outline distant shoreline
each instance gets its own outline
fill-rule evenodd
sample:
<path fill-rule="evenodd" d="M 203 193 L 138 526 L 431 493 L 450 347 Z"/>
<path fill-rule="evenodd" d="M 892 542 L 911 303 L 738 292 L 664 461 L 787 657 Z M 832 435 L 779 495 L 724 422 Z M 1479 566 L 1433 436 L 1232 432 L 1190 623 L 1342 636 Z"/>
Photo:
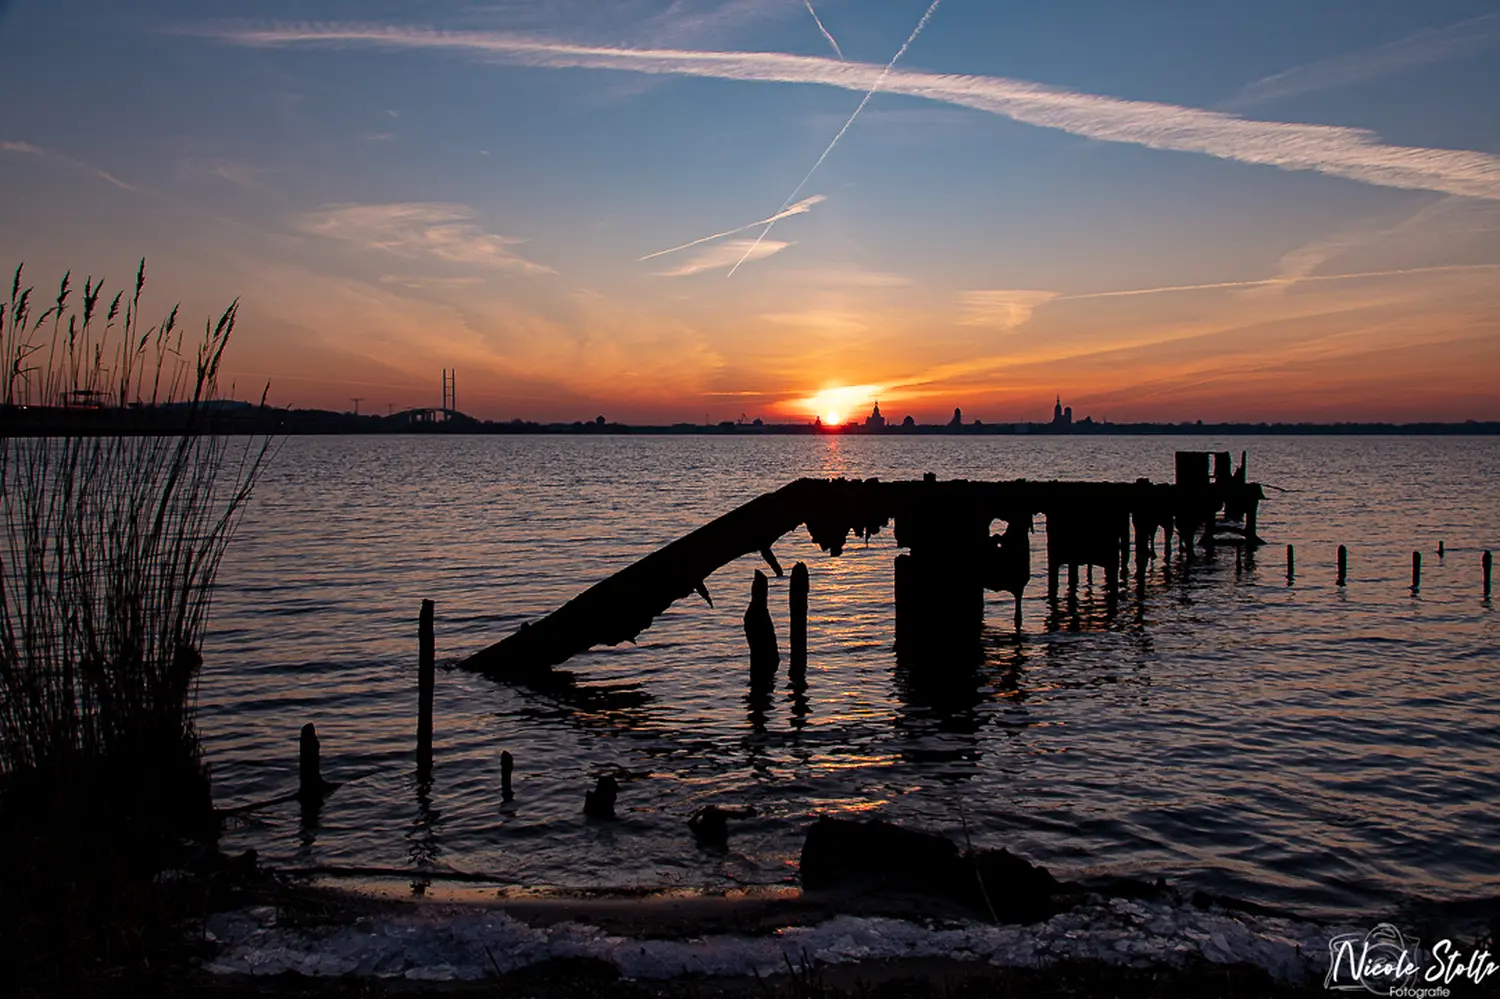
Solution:
<path fill-rule="evenodd" d="M 203 433 L 310 435 L 390 434 L 693 436 L 1167 436 L 1280 436 L 1313 435 L 1500 436 L 1500 421 L 1431 422 L 1237 423 L 1224 422 L 1142 423 L 1076 422 L 1071 424 L 1014 422 L 947 424 L 900 424 L 876 426 L 855 423 L 825 426 L 816 423 L 772 424 L 727 421 L 716 424 L 626 424 L 595 420 L 584 422 L 482 421 L 455 411 L 412 410 L 385 416 L 298 409 L 280 409 L 243 403 L 214 403 L 196 412 L 180 407 L 89 408 L 4 407 L 0 414 L 7 436 L 97 436 L 174 434 L 189 430 Z"/>

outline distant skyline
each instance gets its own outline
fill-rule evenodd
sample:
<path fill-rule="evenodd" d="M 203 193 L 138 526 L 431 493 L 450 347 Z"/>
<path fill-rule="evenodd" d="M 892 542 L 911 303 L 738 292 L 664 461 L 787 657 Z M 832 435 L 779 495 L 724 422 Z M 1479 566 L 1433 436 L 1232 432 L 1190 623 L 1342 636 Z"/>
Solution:
<path fill-rule="evenodd" d="M 461 409 L 483 419 L 650 422 L 863 420 L 878 397 L 887 419 L 945 424 L 955 408 L 986 422 L 1046 422 L 1058 392 L 1078 417 L 1130 422 L 1500 420 L 1500 6 L 1492 2 L 1394 2 L 1002 5 L 956 0 L 507 0 L 480 2 L 155 0 L 126 7 L 97 0 L 0 1 L 0 241 L 43 292 L 68 268 L 124 286 L 146 256 L 149 306 L 164 314 L 177 300 L 196 321 L 241 298 L 240 328 L 227 360 L 237 394 L 287 405 L 378 412 L 439 404 L 442 368 L 456 369 Z"/>

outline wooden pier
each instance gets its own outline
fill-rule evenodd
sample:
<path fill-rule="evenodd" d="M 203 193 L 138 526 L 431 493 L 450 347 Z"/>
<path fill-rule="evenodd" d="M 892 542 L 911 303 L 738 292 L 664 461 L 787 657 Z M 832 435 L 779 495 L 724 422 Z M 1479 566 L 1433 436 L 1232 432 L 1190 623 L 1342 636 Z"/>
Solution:
<path fill-rule="evenodd" d="M 715 570 L 747 554 L 759 553 L 778 577 L 783 572 L 771 549 L 781 537 L 805 524 L 815 544 L 838 557 L 851 537 L 869 537 L 894 522 L 894 540 L 905 551 L 894 558 L 897 653 L 947 651 L 980 638 L 986 590 L 1010 592 L 1016 599 L 1016 625 L 1020 625 L 1020 600 L 1031 577 L 1030 537 L 1036 515 L 1046 518 L 1048 594 L 1055 597 L 1062 567 L 1076 580 L 1078 566 L 1100 566 L 1112 600 L 1130 569 L 1133 531 L 1135 568 L 1138 576 L 1155 556 L 1155 536 L 1161 530 L 1167 554 L 1175 531 L 1184 557 L 1192 559 L 1197 548 L 1225 544 L 1260 545 L 1255 526 L 1263 489 L 1247 480 L 1243 453 L 1237 470 L 1228 452 L 1177 452 L 1175 482 L 974 481 L 927 476 L 921 481 L 800 479 L 746 503 L 599 582 L 548 615 L 469 657 L 462 665 L 498 678 L 532 678 L 592 647 L 632 641 L 675 601 L 696 593 L 708 596 L 705 581 Z"/>

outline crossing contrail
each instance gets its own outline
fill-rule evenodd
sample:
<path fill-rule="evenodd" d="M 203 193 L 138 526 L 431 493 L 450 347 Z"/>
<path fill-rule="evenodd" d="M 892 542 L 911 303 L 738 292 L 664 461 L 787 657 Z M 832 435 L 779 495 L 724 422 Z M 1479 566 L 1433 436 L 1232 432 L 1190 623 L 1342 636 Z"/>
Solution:
<path fill-rule="evenodd" d="M 826 195 L 819 194 L 804 199 L 767 218 L 736 228 L 700 238 L 686 243 L 639 257 L 638 262 L 647 260 L 673 253 L 728 236 L 737 234 L 757 226 L 771 224 L 784 218 L 808 212 L 815 205 L 826 200 Z"/>
<path fill-rule="evenodd" d="M 806 6 L 820 31 L 831 46 L 837 56 L 842 62 L 845 58 L 836 40 L 826 28 L 820 18 L 813 6 L 810 0 L 803 0 Z"/>
<path fill-rule="evenodd" d="M 873 84 L 865 94 L 849 118 L 830 142 L 805 176 L 777 212 L 785 210 L 796 198 L 842 137 L 852 125 L 873 95 L 881 86 L 897 62 L 925 27 L 942 0 L 933 0 L 906 40 L 881 72 Z M 726 277 L 731 277 L 742 263 L 749 258 L 774 225 L 774 221 L 767 224 L 745 254 L 730 270 Z"/>

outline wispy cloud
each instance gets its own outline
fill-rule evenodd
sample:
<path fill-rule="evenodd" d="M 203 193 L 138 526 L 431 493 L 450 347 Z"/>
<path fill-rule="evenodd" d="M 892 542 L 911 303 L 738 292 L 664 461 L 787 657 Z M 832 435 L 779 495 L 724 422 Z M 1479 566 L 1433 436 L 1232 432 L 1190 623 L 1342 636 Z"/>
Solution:
<path fill-rule="evenodd" d="M 864 288 L 868 289 L 910 287 L 914 281 L 908 275 L 890 272 L 868 270 L 851 265 L 801 268 L 783 271 L 784 278 L 796 283 L 835 288 Z"/>
<path fill-rule="evenodd" d="M 816 84 L 863 92 L 877 85 L 881 92 L 902 94 L 978 109 L 1022 122 L 1094 139 L 1202 154 L 1233 161 L 1317 172 L 1379 186 L 1436 191 L 1500 201 L 1500 157 L 1481 152 L 1388 145 L 1367 129 L 1247 119 L 1223 112 L 1076 92 L 1010 78 L 900 70 L 819 57 L 771 53 L 592 47 L 493 33 L 444 31 L 378 25 L 299 23 L 256 28 L 208 28 L 199 32 L 243 45 L 312 44 L 457 51 L 500 62 L 552 68 L 582 68 L 749 81 Z"/>
<path fill-rule="evenodd" d="M 657 276 L 668 277 L 683 277 L 714 270 L 732 268 L 743 262 L 765 259 L 794 244 L 790 242 L 764 240 L 757 244 L 749 239 L 730 240 L 706 247 L 686 262 L 670 270 L 657 272 Z"/>
<path fill-rule="evenodd" d="M 190 175 L 207 176 L 239 186 L 259 190 L 266 189 L 261 179 L 268 171 L 237 160 L 204 158 L 187 158 L 181 162 L 180 167 L 183 172 Z"/>
<path fill-rule="evenodd" d="M 637 261 L 644 261 L 676 252 L 732 235 L 738 234 L 762 225 L 767 225 L 794 215 L 803 214 L 811 210 L 813 206 L 826 200 L 826 196 L 819 194 L 802 200 L 767 218 L 733 229 L 696 239 L 686 243 L 639 257 Z"/>
<path fill-rule="evenodd" d="M 117 177 L 105 170 L 100 169 L 95 171 L 96 176 L 110 184 L 124 190 L 134 192 L 139 189 L 135 186 Z"/>
<path fill-rule="evenodd" d="M 335 205 L 300 217 L 297 226 L 305 232 L 407 257 L 426 258 L 488 269 L 536 275 L 555 273 L 549 268 L 518 256 L 510 248 L 525 241 L 488 232 L 475 223 L 472 210 L 462 205 L 426 202 Z"/>
<path fill-rule="evenodd" d="M 1027 322 L 1036 308 L 1058 297 L 1058 292 L 1042 290 L 977 290 L 963 293 L 960 298 L 961 312 L 960 324 L 990 327 L 1003 331 L 1013 329 Z"/>
<path fill-rule="evenodd" d="M 0 151 L 30 156 L 44 157 L 53 162 L 57 162 L 123 190 L 135 193 L 140 192 L 140 188 L 99 167 L 65 154 L 39 147 L 24 141 L 0 140 Z"/>
<path fill-rule="evenodd" d="M 1421 66 L 1469 56 L 1500 43 L 1500 12 L 1483 15 L 1440 28 L 1423 30 L 1391 43 L 1308 64 L 1257 80 L 1243 87 L 1226 106 L 1240 108 L 1306 93 L 1352 85 Z"/>
<path fill-rule="evenodd" d="M 1389 269 L 1325 275 L 1284 275 L 1262 279 L 1095 292 L 1055 296 L 1054 301 L 1072 301 L 1140 296 L 1228 289 L 1249 289 L 1288 285 L 1303 282 L 1334 282 L 1450 272 L 1500 270 L 1500 263 L 1472 263 Z"/>

